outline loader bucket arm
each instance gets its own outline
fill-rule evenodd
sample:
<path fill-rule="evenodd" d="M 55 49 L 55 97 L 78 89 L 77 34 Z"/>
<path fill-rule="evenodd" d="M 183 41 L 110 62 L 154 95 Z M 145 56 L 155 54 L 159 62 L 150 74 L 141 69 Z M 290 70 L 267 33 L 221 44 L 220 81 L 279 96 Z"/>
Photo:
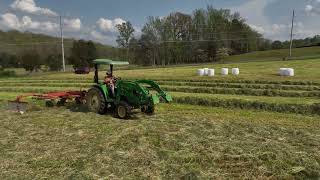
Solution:
<path fill-rule="evenodd" d="M 156 91 L 157 91 L 157 95 L 158 97 L 162 97 L 167 103 L 172 101 L 172 96 L 167 93 L 161 89 L 159 85 L 153 81 L 151 80 L 137 80 L 136 83 L 141 84 L 146 84 L 150 86 L 150 88 Z"/>

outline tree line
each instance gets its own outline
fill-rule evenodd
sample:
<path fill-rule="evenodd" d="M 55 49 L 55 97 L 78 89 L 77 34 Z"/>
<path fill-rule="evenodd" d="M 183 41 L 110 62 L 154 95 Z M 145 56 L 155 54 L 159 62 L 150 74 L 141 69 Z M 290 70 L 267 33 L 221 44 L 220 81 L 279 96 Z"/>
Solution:
<path fill-rule="evenodd" d="M 142 29 L 142 33 L 140 38 L 131 37 L 128 43 L 124 45 L 119 43 L 120 47 L 129 49 L 128 55 L 128 59 L 136 64 L 151 65 L 165 65 L 185 63 L 200 63 L 218 61 L 219 50 L 223 49 L 224 52 L 227 49 L 230 55 L 245 53 L 253 51 L 270 49 L 271 45 L 271 41 L 263 38 L 263 36 L 251 28 L 240 15 L 239 13 L 231 13 L 231 11 L 226 9 L 216 9 L 209 5 L 206 9 L 197 9 L 191 14 L 186 14 L 178 12 L 172 13 L 165 17 L 149 17 Z M 119 29 L 120 33 L 125 28 Z"/>
<path fill-rule="evenodd" d="M 145 65 L 163 65 L 193 63 L 201 63 L 208 62 L 223 61 L 222 56 L 235 55 L 257 51 L 262 51 L 276 49 L 282 49 L 289 48 L 291 42 L 287 41 L 273 41 L 263 38 L 263 36 L 249 26 L 239 13 L 232 13 L 227 9 L 216 9 L 209 5 L 206 9 L 197 9 L 191 14 L 186 14 L 178 12 L 174 12 L 164 17 L 149 17 L 146 23 L 142 28 L 141 37 L 135 38 L 133 35 L 134 30 L 130 22 L 125 23 L 117 26 L 120 33 L 117 40 L 119 47 L 126 51 L 127 58 L 131 63 Z M 316 46 L 320 46 L 320 36 L 318 35 L 310 38 L 300 39 L 293 39 L 293 48 Z"/>
<path fill-rule="evenodd" d="M 320 46 L 320 35 L 316 35 L 312 37 L 308 37 L 303 39 L 294 39 L 293 42 L 293 47 L 297 48 L 308 47 L 316 46 Z M 283 41 L 276 40 L 278 41 L 273 41 L 271 45 L 271 49 L 288 49 L 290 46 L 290 41 Z"/>
<path fill-rule="evenodd" d="M 60 71 L 62 68 L 62 57 L 61 53 L 54 51 L 45 55 L 35 48 L 31 48 L 14 55 L 4 52 L 0 53 L 0 60 L 1 64 L 0 64 L 2 68 L 23 68 L 27 71 L 32 72 L 36 72 L 41 70 L 44 71 Z M 91 66 L 93 60 L 99 57 L 98 56 L 96 45 L 91 41 L 78 40 L 80 41 L 74 41 L 71 49 L 70 50 L 70 55 L 66 59 L 66 64 L 71 64 L 74 68 Z"/>

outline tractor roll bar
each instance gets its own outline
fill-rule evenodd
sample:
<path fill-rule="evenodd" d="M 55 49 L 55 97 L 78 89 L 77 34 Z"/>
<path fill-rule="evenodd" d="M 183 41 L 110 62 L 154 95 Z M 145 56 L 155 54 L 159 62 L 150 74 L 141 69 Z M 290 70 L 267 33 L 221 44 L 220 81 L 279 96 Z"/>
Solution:
<path fill-rule="evenodd" d="M 94 79 L 94 83 L 97 83 L 97 85 L 99 80 L 98 75 L 98 64 L 94 64 L 95 71 L 94 74 L 95 72 Z"/>

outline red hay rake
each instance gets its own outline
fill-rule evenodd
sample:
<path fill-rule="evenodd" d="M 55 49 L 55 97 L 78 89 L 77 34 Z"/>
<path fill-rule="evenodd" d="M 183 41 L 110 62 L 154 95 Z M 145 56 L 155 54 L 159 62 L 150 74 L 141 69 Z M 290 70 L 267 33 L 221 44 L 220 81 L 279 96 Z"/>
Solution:
<path fill-rule="evenodd" d="M 63 105 L 67 101 L 74 101 L 79 104 L 81 104 L 85 103 L 85 101 L 86 91 L 62 91 L 60 92 L 53 92 L 41 94 L 33 93 L 21 95 L 16 97 L 17 98 L 13 101 L 8 101 L 8 104 L 9 110 L 20 112 L 24 112 L 27 110 L 28 102 L 23 101 L 23 99 L 30 97 L 33 99 L 39 100 L 43 100 L 46 102 L 46 106 L 47 106 L 51 107 L 55 105 L 55 102 L 58 105 Z"/>

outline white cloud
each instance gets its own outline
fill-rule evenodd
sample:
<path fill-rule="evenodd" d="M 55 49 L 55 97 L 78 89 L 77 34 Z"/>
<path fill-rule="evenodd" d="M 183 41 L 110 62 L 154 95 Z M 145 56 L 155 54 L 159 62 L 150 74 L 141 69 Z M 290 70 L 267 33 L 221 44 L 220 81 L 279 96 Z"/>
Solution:
<path fill-rule="evenodd" d="M 66 31 L 75 32 L 80 30 L 82 26 L 81 20 L 78 18 L 74 18 L 76 19 L 65 19 L 63 20 L 64 24 L 64 30 Z"/>
<path fill-rule="evenodd" d="M 320 15 L 320 0 L 311 0 L 311 2 L 305 6 L 305 12 L 312 15 Z"/>
<path fill-rule="evenodd" d="M 6 13 L 6 14 L 1 15 L 1 19 L 0 20 L 1 26 L 13 29 L 20 29 L 21 27 L 20 21 L 16 15 L 10 13 Z"/>
<path fill-rule="evenodd" d="M 21 24 L 22 24 L 22 28 L 27 29 L 35 30 L 39 30 L 45 32 L 53 32 L 58 30 L 58 24 L 47 21 L 44 22 L 34 21 L 29 17 L 28 16 L 24 16 L 22 19 Z"/>
<path fill-rule="evenodd" d="M 305 10 L 307 12 L 311 12 L 313 10 L 313 6 L 311 5 L 306 5 Z"/>
<path fill-rule="evenodd" d="M 256 25 L 252 24 L 249 24 L 250 27 L 254 30 L 261 34 L 264 34 L 265 33 L 265 29 L 261 26 Z"/>
<path fill-rule="evenodd" d="M 58 31 L 59 25 L 56 23 L 55 23 L 48 21 L 42 21 L 44 22 L 36 21 L 32 20 L 29 16 L 23 16 L 21 20 L 14 14 L 10 13 L 6 13 L 6 14 L 1 15 L 0 21 L 1 27 L 10 28 L 8 29 L 25 30 L 33 30 L 43 32 L 51 32 Z"/>
<path fill-rule="evenodd" d="M 108 37 L 105 35 L 104 35 L 101 33 L 97 31 L 94 30 L 90 32 L 90 36 L 94 39 L 100 41 L 105 41 Z"/>
<path fill-rule="evenodd" d="M 33 14 L 42 15 L 55 16 L 59 15 L 57 13 L 47 8 L 42 8 L 37 6 L 34 0 L 16 0 L 9 6 L 12 8 L 16 10 L 17 10 L 28 13 Z"/>
<path fill-rule="evenodd" d="M 103 33 L 96 30 L 92 30 L 89 34 L 91 36 L 87 37 L 91 40 L 92 40 L 102 43 L 112 45 L 116 45 L 116 36 L 112 34 L 110 35 L 103 34 Z"/>
<path fill-rule="evenodd" d="M 273 24 L 269 25 L 259 26 L 254 25 L 250 25 L 251 28 L 257 31 L 262 34 L 267 38 L 269 38 L 273 40 L 288 40 L 290 36 L 291 28 L 291 24 Z M 311 28 L 307 28 L 302 22 L 298 22 L 294 23 L 294 38 L 302 38 L 309 37 L 319 34 L 316 32 L 318 31 Z"/>
<path fill-rule="evenodd" d="M 106 32 L 116 32 L 116 30 L 117 32 L 116 25 L 121 24 L 127 22 L 120 18 L 117 18 L 113 20 L 108 19 L 104 18 L 100 18 L 96 23 L 101 31 Z"/>
<path fill-rule="evenodd" d="M 135 31 L 134 30 L 134 35 L 137 39 L 138 38 L 142 35 L 142 31 L 141 28 L 140 28 L 136 26 L 133 27 Z"/>
<path fill-rule="evenodd" d="M 59 32 L 59 24 L 51 21 L 39 21 L 35 20 L 28 16 L 23 16 L 20 20 L 15 14 L 9 13 L 7 13 L 0 16 L 0 26 L 5 29 L 14 29 L 23 31 L 26 30 L 32 30 L 36 32 Z M 78 18 L 74 18 L 76 19 L 65 19 L 63 20 L 64 24 L 64 31 L 69 32 L 76 32 L 81 30 L 82 24 L 80 19 Z"/>
<path fill-rule="evenodd" d="M 231 7 L 230 9 L 235 12 L 239 12 L 243 18 L 244 17 L 247 20 L 249 24 L 254 24 L 258 25 L 270 23 L 267 17 L 264 15 L 265 11 L 264 10 L 267 5 L 275 1 L 276 0 L 250 0 L 240 6 L 235 7 Z"/>
<path fill-rule="evenodd" d="M 117 18 L 113 20 L 114 25 L 116 25 L 126 23 L 126 21 L 124 21 L 124 20 L 120 18 Z"/>
<path fill-rule="evenodd" d="M 290 36 L 291 24 L 285 24 L 288 22 L 282 22 L 281 20 L 269 18 L 266 14 L 266 7 L 272 3 L 276 2 L 276 0 L 249 0 L 241 6 L 230 8 L 235 12 L 240 12 L 241 16 L 243 16 L 247 21 L 247 22 L 251 28 L 264 35 L 264 37 L 269 39 L 276 40 L 288 40 Z M 320 32 L 318 27 L 310 25 L 310 21 L 308 23 L 306 18 L 303 23 L 299 22 L 294 23 L 294 34 L 295 34 L 294 38 L 303 38 L 313 36 Z M 305 11 L 309 11 L 309 12 L 314 14 L 318 11 L 320 15 L 320 0 L 311 0 L 309 4 L 305 6 Z M 312 25 L 314 24 L 314 20 L 310 20 Z M 288 20 L 290 17 L 288 14 Z"/>

